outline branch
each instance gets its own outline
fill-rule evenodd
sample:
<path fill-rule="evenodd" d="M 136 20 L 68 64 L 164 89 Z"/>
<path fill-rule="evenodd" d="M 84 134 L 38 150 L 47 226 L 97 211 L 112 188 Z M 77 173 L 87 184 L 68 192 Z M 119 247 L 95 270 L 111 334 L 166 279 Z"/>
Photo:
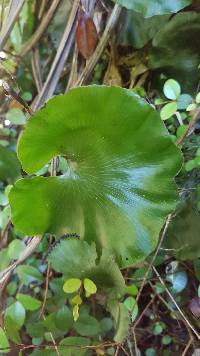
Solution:
<path fill-rule="evenodd" d="M 45 15 L 44 13 L 44 15 L 41 22 L 32 36 L 25 44 L 20 50 L 19 56 L 23 57 L 34 47 L 41 37 L 46 29 L 54 14 L 58 5 L 61 0 L 54 0 L 51 5 L 49 9 Z"/>
<path fill-rule="evenodd" d="M 75 0 L 73 5 L 69 19 L 65 30 L 58 49 L 55 58 L 48 76 L 46 81 L 40 93 L 34 102 L 33 101 L 32 107 L 34 110 L 42 106 L 46 101 L 48 99 L 52 96 L 54 92 L 60 77 L 62 71 L 68 57 L 75 38 L 75 28 L 78 9 L 80 0 Z"/>
<path fill-rule="evenodd" d="M 160 282 L 164 287 L 166 292 L 173 303 L 175 305 L 181 316 L 188 326 L 192 331 L 194 333 L 198 340 L 200 340 L 200 335 L 193 326 L 190 322 L 186 317 L 182 310 L 180 308 L 172 295 L 166 285 L 164 281 L 160 275 L 157 270 L 153 265 L 152 268 L 158 278 Z"/>
<path fill-rule="evenodd" d="M 188 138 L 188 136 L 198 120 L 200 119 L 200 108 L 197 108 L 193 113 L 193 115 L 190 121 L 187 129 L 183 135 L 183 136 L 179 138 L 176 142 L 178 145 L 182 144 L 182 143 L 187 136 Z"/>
<path fill-rule="evenodd" d="M 24 0 L 11 0 L 9 6 L 9 10 L 6 21 L 5 19 L 4 22 L 4 23 L 0 33 L 0 51 L 2 50 L 5 45 L 7 41 L 11 31 L 14 26 L 21 9 L 24 3 Z"/>

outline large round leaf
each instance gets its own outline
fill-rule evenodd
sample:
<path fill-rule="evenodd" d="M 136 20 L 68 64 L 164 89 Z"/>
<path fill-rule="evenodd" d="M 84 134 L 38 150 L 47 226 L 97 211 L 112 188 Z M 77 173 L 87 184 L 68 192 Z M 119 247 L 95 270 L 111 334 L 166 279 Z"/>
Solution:
<path fill-rule="evenodd" d="M 175 208 L 177 195 L 176 188 L 173 178 L 181 167 L 181 156 L 179 150 L 172 141 L 164 125 L 161 121 L 158 113 L 142 99 L 134 95 L 131 91 L 119 88 L 99 86 L 90 86 L 71 90 L 68 94 L 55 97 L 49 101 L 43 109 L 39 111 L 29 120 L 19 142 L 18 153 L 24 170 L 30 173 L 36 172 L 54 156 L 61 155 L 67 159 L 69 169 L 65 175 L 57 177 L 36 177 L 19 180 L 9 194 L 12 213 L 12 220 L 17 229 L 27 234 L 41 234 L 48 232 L 59 234 L 66 232 L 75 232 L 89 241 L 96 241 L 97 246 L 110 248 L 116 255 L 122 259 L 122 265 L 128 265 L 140 260 L 150 253 L 155 248 L 161 228 L 168 213 Z"/>
<path fill-rule="evenodd" d="M 150 67 L 159 71 L 172 78 L 176 79 L 181 83 L 181 87 L 186 90 L 194 91 L 199 80 L 199 73 L 198 69 L 199 63 L 200 43 L 199 39 L 200 35 L 200 14 L 193 12 L 184 12 L 179 14 L 178 14 L 169 21 L 156 35 L 153 40 L 153 46 L 150 52 L 149 63 Z"/>
<path fill-rule="evenodd" d="M 175 13 L 182 9 L 190 4 L 191 4 L 192 0 L 113 0 L 114 2 L 119 4 L 131 10 L 142 13 L 145 17 L 151 17 L 155 15 L 161 15 L 171 13 Z"/>
<path fill-rule="evenodd" d="M 16 154 L 16 153 L 7 148 L 0 146 L 0 181 L 4 181 L 13 182 L 16 178 L 20 176 L 20 165 L 17 159 Z"/>

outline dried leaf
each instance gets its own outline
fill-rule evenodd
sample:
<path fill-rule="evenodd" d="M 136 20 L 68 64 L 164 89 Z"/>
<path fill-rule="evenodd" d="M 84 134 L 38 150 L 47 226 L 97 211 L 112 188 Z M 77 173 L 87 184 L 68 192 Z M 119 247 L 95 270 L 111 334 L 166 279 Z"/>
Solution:
<path fill-rule="evenodd" d="M 92 18 L 85 12 L 81 9 L 79 11 L 78 22 L 76 32 L 76 40 L 77 46 L 80 52 L 85 59 L 89 59 L 90 57 L 93 53 L 96 47 L 97 43 L 97 39 L 98 37 L 96 28 Z"/>

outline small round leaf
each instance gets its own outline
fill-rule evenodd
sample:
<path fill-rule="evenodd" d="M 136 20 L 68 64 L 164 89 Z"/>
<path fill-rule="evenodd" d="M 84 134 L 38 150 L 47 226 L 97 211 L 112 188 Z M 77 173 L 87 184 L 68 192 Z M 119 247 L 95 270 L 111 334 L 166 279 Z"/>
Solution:
<path fill-rule="evenodd" d="M 176 80 L 172 79 L 170 79 L 166 81 L 164 85 L 163 91 L 165 95 L 168 99 L 175 100 L 178 98 L 181 92 L 181 88 L 179 84 Z"/>
<path fill-rule="evenodd" d="M 176 113 L 177 109 L 177 102 L 172 102 L 167 104 L 161 109 L 160 113 L 161 117 L 162 120 L 166 120 L 173 116 Z"/>
<path fill-rule="evenodd" d="M 73 293 L 77 291 L 78 291 L 81 286 L 81 282 L 82 283 L 80 279 L 74 278 L 70 278 L 72 279 L 69 279 L 64 283 L 63 288 L 64 292 L 67 293 Z"/>
<path fill-rule="evenodd" d="M 95 294 L 97 292 L 97 288 L 94 282 L 91 280 L 87 278 L 85 278 L 83 284 L 84 282 L 84 286 L 86 293 L 86 297 L 90 297 L 90 295 Z"/>

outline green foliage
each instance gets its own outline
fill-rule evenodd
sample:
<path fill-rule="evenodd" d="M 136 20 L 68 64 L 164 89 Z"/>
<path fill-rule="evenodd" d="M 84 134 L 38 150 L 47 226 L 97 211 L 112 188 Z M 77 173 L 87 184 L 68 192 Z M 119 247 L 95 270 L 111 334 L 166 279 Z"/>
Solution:
<path fill-rule="evenodd" d="M 88 241 L 94 240 L 101 248 L 103 235 L 103 246 L 111 250 L 121 261 L 121 266 L 127 266 L 139 261 L 152 252 L 157 242 L 159 233 L 167 214 L 174 209 L 177 196 L 173 178 L 180 168 L 181 161 L 179 149 L 173 144 L 157 114 L 152 108 L 130 91 L 124 89 L 111 87 L 93 86 L 73 89 L 66 95 L 56 97 L 50 100 L 46 106 L 35 114 L 28 122 L 19 142 L 18 149 L 18 154 L 24 170 L 29 173 L 33 173 L 42 168 L 54 155 L 61 155 L 66 158 L 68 165 L 68 172 L 62 176 L 56 177 L 37 177 L 19 180 L 9 194 L 12 213 L 12 220 L 16 228 L 24 233 L 31 234 L 41 234 L 48 231 L 57 234 L 65 232 L 75 232 Z M 143 140 L 144 132 L 148 132 L 148 140 Z M 116 239 L 116 235 L 120 235 L 121 239 Z M 141 151 L 141 139 L 143 143 Z"/>
<path fill-rule="evenodd" d="M 200 45 L 198 40 L 200 33 L 200 21 L 199 23 L 200 14 L 193 12 L 183 12 L 173 17 L 155 36 L 152 43 L 153 46 L 150 52 L 149 62 L 150 68 L 158 70 L 168 76 L 178 80 L 184 90 L 190 91 L 194 90 L 198 82 L 199 49 Z"/>
<path fill-rule="evenodd" d="M 25 314 L 26 316 L 25 310 L 22 304 L 18 301 L 9 306 L 6 310 L 5 313 L 5 326 L 7 331 L 9 332 L 9 329 L 12 328 L 18 331 L 24 324 L 25 318 Z"/>
<path fill-rule="evenodd" d="M 67 293 L 73 293 L 77 291 L 78 291 L 81 286 L 81 280 L 76 278 L 73 278 L 69 279 L 64 283 L 63 288 L 64 292 Z"/>
<path fill-rule="evenodd" d="M 165 239 L 166 247 L 172 249 L 172 252 L 177 258 L 182 260 L 191 259 L 191 260 L 195 258 L 200 257 L 199 240 L 200 221 L 198 213 L 189 199 L 179 205 L 179 207 L 177 210 L 176 215 L 169 227 L 166 240 Z"/>
<path fill-rule="evenodd" d="M 166 97 L 167 98 L 172 100 L 176 100 L 180 96 L 181 90 L 181 88 L 178 82 L 173 79 L 170 79 L 166 81 L 163 88 L 163 91 Z"/>
<path fill-rule="evenodd" d="M 14 152 L 7 148 L 0 146 L 0 181 L 3 181 L 12 182 L 17 179 L 20 175 L 20 165 L 17 159 L 15 152 Z"/>
<path fill-rule="evenodd" d="M 24 114 L 20 109 L 15 108 L 10 110 L 9 110 L 6 115 L 6 119 L 10 121 L 12 124 L 17 125 L 24 125 L 26 121 L 26 118 Z"/>
<path fill-rule="evenodd" d="M 126 46 L 130 45 L 137 49 L 141 49 L 151 40 L 152 40 L 155 35 L 160 29 L 160 23 L 164 24 L 168 21 L 169 15 L 158 16 L 154 16 L 149 18 L 145 18 L 141 13 L 133 11 L 125 11 L 122 16 L 122 27 L 119 32 L 118 39 L 118 43 L 121 45 Z"/>
<path fill-rule="evenodd" d="M 39 309 L 41 305 L 41 301 L 37 300 L 37 299 L 25 294 L 18 293 L 16 297 L 17 300 L 23 305 L 26 310 L 33 311 Z"/>
<path fill-rule="evenodd" d="M 162 120 L 166 120 L 173 116 L 176 112 L 178 107 L 177 108 L 177 104 L 176 102 L 173 102 L 166 104 L 161 110 L 160 114 L 162 119 Z"/>
<path fill-rule="evenodd" d="M 114 295 L 123 295 L 125 286 L 123 278 L 119 269 L 113 257 L 110 253 L 105 250 L 102 251 L 102 256 L 98 262 L 96 250 L 94 245 L 91 246 L 84 241 L 74 239 L 70 239 L 66 241 L 61 241 L 59 245 L 56 246 L 49 256 L 49 260 L 52 266 L 55 271 L 63 274 L 65 279 L 74 278 L 79 278 L 82 280 L 86 278 L 90 279 L 94 282 L 98 289 L 106 293 Z"/>
<path fill-rule="evenodd" d="M 9 347 L 9 343 L 5 332 L 0 326 L 0 353 L 2 348 L 3 353 L 5 353 L 5 354 L 9 352 L 10 351 Z"/>
<path fill-rule="evenodd" d="M 147 0 L 149 1 L 143 0 L 112 0 L 115 2 L 127 8 L 135 11 L 140 12 L 146 17 L 151 17 L 155 15 L 160 15 L 170 13 L 175 13 L 187 6 L 191 3 L 191 0 Z"/>

